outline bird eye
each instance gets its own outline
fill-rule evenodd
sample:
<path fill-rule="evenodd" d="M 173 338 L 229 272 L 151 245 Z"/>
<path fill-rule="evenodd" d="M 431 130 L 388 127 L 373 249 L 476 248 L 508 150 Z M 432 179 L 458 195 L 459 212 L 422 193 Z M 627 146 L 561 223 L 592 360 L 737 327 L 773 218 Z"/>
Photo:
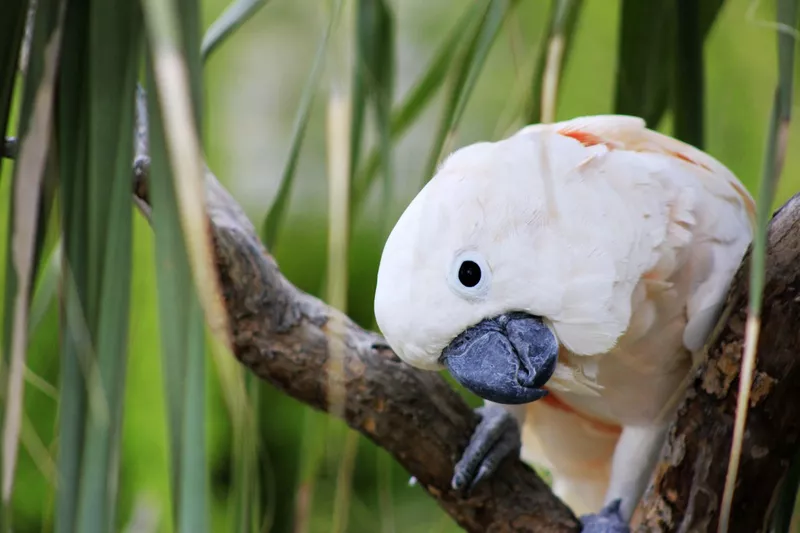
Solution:
<path fill-rule="evenodd" d="M 457 254 L 453 261 L 448 278 L 451 289 L 459 295 L 471 300 L 482 299 L 488 292 L 491 275 L 491 270 L 485 258 L 479 252 L 472 250 L 465 250 Z"/>
<path fill-rule="evenodd" d="M 468 260 L 462 262 L 459 269 L 458 278 L 462 285 L 466 287 L 474 287 L 480 282 L 481 276 L 481 269 L 475 262 Z"/>

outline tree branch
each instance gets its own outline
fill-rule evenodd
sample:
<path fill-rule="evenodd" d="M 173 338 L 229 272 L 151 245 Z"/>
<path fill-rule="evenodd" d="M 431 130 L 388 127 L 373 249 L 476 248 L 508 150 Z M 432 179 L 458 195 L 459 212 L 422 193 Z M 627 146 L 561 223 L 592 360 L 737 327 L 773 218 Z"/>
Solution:
<path fill-rule="evenodd" d="M 454 466 L 478 421 L 478 417 L 440 375 L 415 369 L 401 362 L 379 335 L 363 330 L 343 314 L 293 286 L 280 272 L 276 263 L 262 245 L 252 224 L 210 171 L 206 173 L 206 191 L 218 269 L 231 324 L 236 358 L 256 374 L 291 396 L 315 408 L 328 412 L 328 365 L 331 346 L 344 347 L 344 383 L 346 387 L 343 415 L 345 422 L 391 453 L 450 516 L 469 532 L 578 532 L 580 523 L 532 469 L 513 456 L 504 461 L 498 472 L 468 498 L 449 488 Z M 140 114 L 133 192 L 138 206 L 149 219 L 150 209 L 147 198 L 147 166 L 146 119 Z"/>
<path fill-rule="evenodd" d="M 463 400 L 437 373 L 419 371 L 401 362 L 379 335 L 361 329 L 346 316 L 293 286 L 281 273 L 237 203 L 208 170 L 206 177 L 207 197 L 217 263 L 232 327 L 236 358 L 259 376 L 304 403 L 328 412 L 328 366 L 330 345 L 344 347 L 344 381 L 347 391 L 343 415 L 345 422 L 391 453 L 433 498 L 468 532 L 532 531 L 545 532 L 579 531 L 579 522 L 531 469 L 515 458 L 506 459 L 496 474 L 481 485 L 469 499 L 449 488 L 454 465 L 479 420 Z M 800 442 L 800 326 L 800 194 L 777 212 L 770 226 L 762 332 L 758 349 L 759 357 L 731 522 L 734 531 L 762 532 L 778 486 Z M 665 445 L 651 485 L 640 506 L 638 531 L 715 531 L 732 435 L 747 302 L 749 254 L 733 282 L 719 326 L 708 346 L 709 358 L 696 372 Z M 136 202 L 148 217 L 147 189 L 146 122 L 139 122 L 134 182 Z"/>
<path fill-rule="evenodd" d="M 800 441 L 800 266 L 800 194 L 797 194 L 774 215 L 769 229 L 766 280 L 758 358 L 747 421 L 737 485 L 730 520 L 732 531 L 754 532 L 767 531 L 766 519 L 777 495 L 776 490 L 798 448 Z M 680 408 L 655 472 L 653 485 L 642 503 L 644 517 L 640 531 L 716 531 L 733 431 L 746 317 L 749 282 L 749 253 L 732 284 L 720 324 L 708 348 L 709 357 L 696 373 L 687 396 Z"/>

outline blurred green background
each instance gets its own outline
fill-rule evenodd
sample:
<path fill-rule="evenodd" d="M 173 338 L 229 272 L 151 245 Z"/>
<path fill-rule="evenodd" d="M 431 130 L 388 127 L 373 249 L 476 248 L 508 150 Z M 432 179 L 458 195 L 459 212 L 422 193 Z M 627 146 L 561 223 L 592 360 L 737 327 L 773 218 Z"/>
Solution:
<path fill-rule="evenodd" d="M 272 0 L 212 55 L 205 68 L 205 149 L 210 166 L 258 228 L 275 196 L 288 150 L 294 115 L 328 14 L 321 0 Z M 768 120 L 776 78 L 774 7 L 773 1 L 727 0 L 706 43 L 706 150 L 731 168 L 754 194 L 761 173 Z M 170 531 L 167 441 L 151 230 L 138 212 L 135 221 L 135 258 L 130 325 L 129 369 L 120 478 L 121 519 L 129 532 Z M 314 446 L 326 446 L 317 475 L 308 531 L 330 531 L 343 433 L 341 426 L 260 382 L 263 498 L 271 517 L 272 532 L 293 531 L 296 494 Z M 327 195 L 325 125 L 326 100 L 332 82 L 350 77 L 343 53 L 329 56 L 310 121 L 286 218 L 274 253 L 285 275 L 303 290 L 321 296 L 327 256 Z M 28 359 L 32 380 L 26 385 L 25 412 L 30 423 L 23 435 L 14 501 L 16 533 L 50 531 L 52 522 L 56 400 L 51 389 L 58 383 L 58 310 L 55 298 L 47 306 L 32 335 Z M 546 23 L 548 1 L 527 0 L 512 12 L 492 49 L 452 145 L 499 138 L 514 131 L 519 102 L 529 87 L 537 43 Z M 419 487 L 408 487 L 408 474 L 369 441 L 359 437 L 347 531 L 458 531 L 456 526 Z M 617 0 L 586 0 L 573 47 L 561 84 L 557 119 L 612 112 L 620 6 Z M 396 20 L 396 101 L 407 91 L 466 6 L 463 0 L 392 0 Z M 364 327 L 374 327 L 371 302 L 383 238 L 378 187 L 374 187 L 367 208 L 356 217 L 350 257 L 349 314 Z M 231 497 L 232 431 L 214 364 L 208 359 L 208 466 L 212 489 L 214 531 L 227 531 Z M 387 219 L 392 223 L 417 191 L 440 111 L 441 91 L 435 103 L 394 148 L 394 199 Z M 781 204 L 800 188 L 800 121 L 793 122 L 786 165 L 775 203 Z M 203 0 L 206 27 L 227 6 L 226 0 Z M 334 36 L 336 43 L 349 45 L 349 12 Z M 0 190 L 3 212 L 7 206 L 10 180 L 3 177 Z M 669 116 L 658 129 L 670 133 Z M 0 241 L 8 234 L 2 226 Z"/>

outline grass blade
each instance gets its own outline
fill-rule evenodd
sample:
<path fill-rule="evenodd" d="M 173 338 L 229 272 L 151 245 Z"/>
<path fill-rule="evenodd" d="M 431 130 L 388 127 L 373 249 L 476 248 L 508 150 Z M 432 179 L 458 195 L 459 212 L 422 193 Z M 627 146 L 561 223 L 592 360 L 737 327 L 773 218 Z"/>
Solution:
<path fill-rule="evenodd" d="M 297 164 L 311 110 L 322 73 L 329 42 L 342 5 L 342 0 L 336 0 L 334 8 L 324 31 L 323 36 L 318 46 L 309 77 L 303 89 L 297 114 L 294 123 L 288 156 L 281 177 L 279 188 L 275 198 L 263 222 L 261 235 L 263 241 L 268 249 L 274 249 L 276 244 L 278 232 L 285 216 L 289 198 L 293 183 Z"/>
<path fill-rule="evenodd" d="M 152 223 L 155 234 L 162 340 L 171 433 L 173 505 L 179 531 L 203 533 L 208 530 L 209 512 L 205 433 L 205 342 L 203 326 L 203 312 L 216 338 L 222 340 L 227 351 L 231 351 L 228 325 L 213 257 L 205 205 L 203 162 L 199 139 L 201 87 L 199 32 L 199 7 L 196 0 L 165 1 L 143 0 L 145 25 L 149 39 L 150 106 Z"/>
<path fill-rule="evenodd" d="M 459 49 L 463 47 L 470 27 L 476 24 L 483 13 L 483 6 L 481 2 L 476 2 L 469 7 L 450 31 L 423 74 L 393 111 L 391 121 L 390 139 L 395 142 L 403 135 L 430 103 L 435 95 L 446 79 L 451 64 Z M 381 165 L 381 151 L 380 146 L 371 150 L 360 170 L 352 179 L 352 213 L 359 212 Z"/>
<path fill-rule="evenodd" d="M 339 89 L 334 82 L 328 102 L 327 117 L 327 129 L 329 200 L 328 268 L 326 274 L 326 298 L 329 304 L 345 313 L 347 309 L 348 281 L 349 222 L 350 218 L 349 199 L 350 195 L 349 172 L 351 165 L 348 159 L 349 152 L 345 140 L 351 128 L 348 122 L 348 99 Z M 338 464 L 337 480 L 331 529 L 332 533 L 340 533 L 347 530 L 352 483 L 352 475 L 359 442 L 359 434 L 350 428 L 344 428 L 345 438 Z M 345 329 L 340 315 L 330 319 L 329 326 L 331 333 L 329 344 L 330 363 L 328 367 L 328 401 L 331 413 L 343 416 L 347 392 L 344 377 L 344 342 L 338 333 Z M 328 419 L 328 427 L 335 423 L 335 416 Z M 337 433 L 329 431 L 328 438 Z"/>
<path fill-rule="evenodd" d="M 30 124 L 22 140 L 19 161 L 15 169 L 15 177 L 13 185 L 13 199 L 12 250 L 11 257 L 16 280 L 16 291 L 6 294 L 9 298 L 13 297 L 13 314 L 7 315 L 6 320 L 12 323 L 10 360 L 3 432 L 3 476 L 2 488 L 3 506 L 8 505 L 11 494 L 22 413 L 23 381 L 28 328 L 27 322 L 36 238 L 38 204 L 48 156 L 50 142 L 53 92 L 60 40 L 60 32 L 55 30 L 45 52 L 45 73 L 37 87 L 35 107 L 30 117 Z"/>
<path fill-rule="evenodd" d="M 247 411 L 240 421 L 234 422 L 233 449 L 233 494 L 231 501 L 233 516 L 233 524 L 231 531 L 243 533 L 257 533 L 263 530 L 262 519 L 265 513 L 261 503 L 262 494 L 259 455 L 262 451 L 259 443 L 260 389 L 261 384 L 256 376 L 248 372 L 244 379 L 247 396 L 247 404 L 243 406 Z"/>
<path fill-rule="evenodd" d="M 728 531 L 730 510 L 732 505 L 739 465 L 757 353 L 763 297 L 766 256 L 767 231 L 776 189 L 785 160 L 791 117 L 794 74 L 794 60 L 797 41 L 795 28 L 800 27 L 798 16 L 800 0 L 777 0 L 777 21 L 779 26 L 777 39 L 778 57 L 778 82 L 775 92 L 757 204 L 756 226 L 750 261 L 750 280 L 748 300 L 748 315 L 745 328 L 744 350 L 740 376 L 733 439 L 721 505 L 718 532 L 723 533 Z"/>
<path fill-rule="evenodd" d="M 542 122 L 551 122 L 555 121 L 556 100 L 557 92 L 563 70 L 567 62 L 572 45 L 574 32 L 584 0 L 554 0 L 551 4 L 550 15 L 547 28 L 542 38 L 536 60 L 530 96 L 525 106 L 526 124 L 532 124 Z"/>
<path fill-rule="evenodd" d="M 692 103 L 692 93 L 698 92 L 697 77 L 702 78 L 702 46 L 722 5 L 724 0 L 712 0 L 701 2 L 685 2 L 681 0 L 655 0 L 645 3 L 634 0 L 623 0 L 619 44 L 614 109 L 615 113 L 638 116 L 644 119 L 649 127 L 657 127 L 667 108 L 670 98 L 670 79 L 674 77 L 682 85 L 679 97 L 682 105 Z M 688 65 L 692 70 L 688 72 L 682 71 L 687 59 L 700 61 L 700 65 Z M 680 125 L 682 133 L 687 126 Z M 690 106 L 687 114 L 695 110 Z M 702 121 L 702 117 L 694 119 Z"/>
<path fill-rule="evenodd" d="M 368 105 L 372 103 L 379 137 L 379 146 L 384 178 L 383 201 L 383 212 L 387 213 L 391 198 L 392 171 L 391 154 L 391 108 L 393 96 L 394 74 L 394 20 L 391 10 L 384 0 L 359 0 L 357 6 L 356 58 L 354 71 L 350 144 L 350 182 L 354 178 L 359 161 L 365 111 Z"/>
<path fill-rule="evenodd" d="M 445 106 L 427 163 L 424 170 L 423 183 L 427 182 L 432 176 L 439 161 L 447 140 L 459 122 L 485 61 L 512 3 L 510 0 L 490 0 L 486 5 L 484 15 L 470 37 L 469 44 L 457 60 L 449 86 L 449 90 L 445 102 Z"/>
<path fill-rule="evenodd" d="M 19 158 L 15 169 L 9 213 L 11 231 L 8 246 L 4 302 L 3 357 L 0 361 L 0 392 L 5 404 L 3 409 L 2 506 L 0 510 L 0 527 L 4 532 L 11 529 L 10 506 L 23 413 L 25 358 L 27 348 L 29 304 L 36 270 L 34 263 L 38 255 L 37 226 L 41 188 L 52 153 L 51 141 L 54 91 L 61 40 L 60 24 L 63 14 L 57 2 L 41 5 L 37 18 L 32 53 L 34 57 L 26 79 L 21 116 Z M 10 62 L 16 69 L 16 57 Z"/>
<path fill-rule="evenodd" d="M 205 205 L 203 161 L 198 133 L 200 122 L 201 77 L 199 51 L 198 29 L 199 22 L 197 0 L 180 0 L 192 8 L 181 10 L 182 33 L 178 29 L 174 1 L 142 0 L 145 23 L 152 56 L 152 68 L 158 104 L 163 115 L 163 124 L 178 204 L 181 227 L 189 254 L 192 278 L 208 323 L 215 336 L 225 342 L 226 349 L 231 347 L 227 314 L 222 303 L 221 292 L 214 262 Z M 183 47 L 189 53 L 181 53 L 181 44 L 178 38 L 181 34 L 186 42 Z"/>
<path fill-rule="evenodd" d="M 201 58 L 203 62 L 207 61 L 208 57 L 223 43 L 226 38 L 243 24 L 268 2 L 268 0 L 236 0 L 210 25 L 203 38 L 201 49 Z"/>
<path fill-rule="evenodd" d="M 85 3 L 71 2 L 67 7 L 59 86 L 58 116 L 59 158 L 61 189 L 63 239 L 61 315 L 61 357 L 59 411 L 59 449 L 58 454 L 59 488 L 57 493 L 55 527 L 55 533 L 74 533 L 76 529 L 83 442 L 85 430 L 87 398 L 87 383 L 81 361 L 82 356 L 91 352 L 85 332 L 86 319 L 80 302 L 87 300 L 89 278 L 87 245 L 89 200 L 85 175 L 87 171 L 86 141 L 88 137 L 87 94 L 82 85 L 86 68 L 85 60 L 86 36 L 88 32 L 88 15 Z M 29 70 L 35 68 L 32 56 Z M 39 11 L 46 4 L 39 3 Z"/>
<path fill-rule="evenodd" d="M 89 106 L 86 146 L 88 171 L 83 177 L 87 193 L 89 289 L 86 308 L 95 356 L 93 364 L 98 386 L 89 388 L 90 405 L 104 400 L 106 409 L 88 411 L 84 441 L 76 530 L 88 533 L 115 530 L 117 471 L 125 385 L 130 288 L 132 272 L 132 207 L 130 202 L 131 168 L 134 152 L 133 136 L 135 94 L 141 39 L 141 17 L 138 4 L 120 0 L 116 2 L 91 3 L 88 13 L 89 22 L 87 69 L 82 83 Z"/>
<path fill-rule="evenodd" d="M 635 0 L 623 0 L 618 55 L 617 75 L 614 108 L 614 113 L 638 116 L 644 119 L 649 127 L 656 128 L 666 110 L 668 102 L 669 69 L 664 67 L 672 61 L 672 46 L 675 22 L 675 9 L 674 0 L 655 0 L 645 3 Z"/>
<path fill-rule="evenodd" d="M 673 78 L 673 134 L 678 138 L 700 149 L 704 148 L 704 94 L 705 88 L 704 75 L 704 40 L 722 4 L 722 0 L 703 2 L 695 2 L 691 0 L 676 0 L 677 4 L 676 11 L 677 23 L 675 46 L 675 54 Z"/>

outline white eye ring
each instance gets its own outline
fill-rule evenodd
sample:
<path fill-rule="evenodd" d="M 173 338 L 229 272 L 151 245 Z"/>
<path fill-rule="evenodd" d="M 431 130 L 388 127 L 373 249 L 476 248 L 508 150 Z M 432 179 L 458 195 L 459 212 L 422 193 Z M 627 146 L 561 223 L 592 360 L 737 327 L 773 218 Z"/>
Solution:
<path fill-rule="evenodd" d="M 491 283 L 491 270 L 488 263 L 482 254 L 474 250 L 465 250 L 456 254 L 448 274 L 448 282 L 451 288 L 456 294 L 469 300 L 480 300 L 487 296 Z"/>

